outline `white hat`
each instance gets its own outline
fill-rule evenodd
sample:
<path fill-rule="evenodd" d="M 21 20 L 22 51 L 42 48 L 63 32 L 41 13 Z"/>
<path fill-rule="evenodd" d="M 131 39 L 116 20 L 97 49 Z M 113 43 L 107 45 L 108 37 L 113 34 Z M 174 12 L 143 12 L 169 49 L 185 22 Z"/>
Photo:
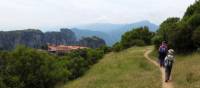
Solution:
<path fill-rule="evenodd" d="M 168 52 L 170 54 L 174 54 L 174 50 L 173 49 L 169 49 Z"/>

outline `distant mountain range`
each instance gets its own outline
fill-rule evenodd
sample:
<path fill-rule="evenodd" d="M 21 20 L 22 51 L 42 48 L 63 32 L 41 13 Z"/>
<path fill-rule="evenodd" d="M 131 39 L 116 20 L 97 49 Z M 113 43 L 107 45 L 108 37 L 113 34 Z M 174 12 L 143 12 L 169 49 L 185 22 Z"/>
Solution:
<path fill-rule="evenodd" d="M 88 24 L 75 26 L 74 28 L 82 29 L 86 29 L 90 30 L 103 32 L 107 33 L 118 30 L 123 30 L 125 31 L 130 30 L 130 29 L 139 27 L 144 26 L 148 26 L 150 29 L 150 31 L 156 31 L 156 30 L 158 27 L 159 26 L 155 24 L 150 22 L 151 21 L 143 20 L 145 21 L 134 22 L 136 23 L 124 24 L 120 24 L 104 23 L 98 23 Z"/>
<path fill-rule="evenodd" d="M 113 40 L 115 39 L 111 37 L 113 36 L 111 36 L 107 33 L 102 32 L 98 31 L 94 31 L 85 29 L 80 29 L 75 28 L 71 29 L 75 34 L 78 40 L 79 38 L 79 40 L 83 38 L 83 37 L 87 37 L 96 36 L 105 40 L 106 44 L 110 46 L 115 42 L 117 41 Z"/>
<path fill-rule="evenodd" d="M 69 28 L 69 30 L 73 31 L 78 39 L 80 40 L 83 37 L 89 37 L 96 36 L 105 40 L 106 44 L 109 46 L 111 46 L 117 42 L 120 41 L 122 35 L 126 32 L 134 28 L 142 27 L 145 26 L 149 27 L 150 31 L 154 32 L 158 29 L 158 25 L 155 24 L 149 21 L 145 20 L 144 21 L 134 22 L 136 23 L 124 24 L 119 24 L 103 23 L 99 23 L 89 24 L 74 26 Z M 59 32 L 60 27 L 55 27 L 49 26 L 51 27 L 46 26 L 45 27 L 41 27 L 38 29 L 40 29 L 47 34 L 57 34 L 55 33 Z M 6 27 L 3 26 L 2 28 L 0 25 L 0 31 L 4 29 L 5 30 L 11 30 L 15 29 L 15 26 L 14 28 Z M 49 42 L 54 42 L 56 41 L 53 37 L 52 40 L 49 36 Z M 17 29 L 21 28 L 20 27 L 16 27 L 16 30 Z M 49 31 L 54 31 L 53 33 Z M 1 35 L 0 37 L 1 39 Z M 0 45 L 1 47 L 1 43 Z"/>
<path fill-rule="evenodd" d="M 142 21 L 128 24 L 118 24 L 102 23 L 88 24 L 84 25 L 80 25 L 75 27 L 71 29 L 76 34 L 78 38 L 92 36 L 96 36 L 101 38 L 105 40 L 107 44 L 107 45 L 112 46 L 112 45 L 120 40 L 122 35 L 126 32 L 134 28 L 142 27 L 145 26 L 149 27 L 149 30 L 153 32 L 155 32 L 158 28 L 159 26 L 155 24 L 145 20 L 146 21 Z"/>

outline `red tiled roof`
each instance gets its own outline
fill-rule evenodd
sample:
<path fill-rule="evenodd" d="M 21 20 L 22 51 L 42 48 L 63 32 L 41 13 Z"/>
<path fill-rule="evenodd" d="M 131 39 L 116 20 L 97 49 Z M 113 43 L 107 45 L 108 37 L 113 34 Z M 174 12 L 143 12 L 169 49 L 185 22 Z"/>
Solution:
<path fill-rule="evenodd" d="M 74 50 L 83 49 L 88 47 L 76 46 L 70 46 L 60 45 L 56 46 L 54 45 L 50 46 L 52 45 L 48 45 L 48 51 L 56 51 L 54 52 L 59 51 L 66 52 Z"/>

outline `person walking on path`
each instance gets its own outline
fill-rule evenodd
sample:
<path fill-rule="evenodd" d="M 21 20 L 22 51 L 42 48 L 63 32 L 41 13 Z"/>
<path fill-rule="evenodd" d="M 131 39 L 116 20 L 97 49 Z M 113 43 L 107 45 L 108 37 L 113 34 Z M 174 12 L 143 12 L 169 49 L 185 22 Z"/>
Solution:
<path fill-rule="evenodd" d="M 169 49 L 168 51 L 168 55 L 166 56 L 164 61 L 165 69 L 165 82 L 168 82 L 170 78 L 172 68 L 174 61 L 174 57 L 175 59 L 174 54 L 174 50 L 173 49 Z"/>
<path fill-rule="evenodd" d="M 160 67 L 164 67 L 164 60 L 167 55 L 168 49 L 167 44 L 164 40 L 160 46 L 158 52 L 159 50 L 159 58 L 158 56 L 159 59 Z"/>

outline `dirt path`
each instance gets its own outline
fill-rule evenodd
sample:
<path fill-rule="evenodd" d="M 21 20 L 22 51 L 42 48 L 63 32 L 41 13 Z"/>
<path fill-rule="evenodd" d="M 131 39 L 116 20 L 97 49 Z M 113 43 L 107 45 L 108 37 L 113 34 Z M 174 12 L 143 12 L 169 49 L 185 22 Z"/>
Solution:
<path fill-rule="evenodd" d="M 162 88 L 173 88 L 173 83 L 170 81 L 166 83 L 165 80 L 165 73 L 164 68 L 160 68 L 159 64 L 154 60 L 153 60 L 148 56 L 150 52 L 151 54 L 152 50 L 148 49 L 147 49 L 144 55 L 145 58 L 155 65 L 160 69 L 162 77 Z"/>

